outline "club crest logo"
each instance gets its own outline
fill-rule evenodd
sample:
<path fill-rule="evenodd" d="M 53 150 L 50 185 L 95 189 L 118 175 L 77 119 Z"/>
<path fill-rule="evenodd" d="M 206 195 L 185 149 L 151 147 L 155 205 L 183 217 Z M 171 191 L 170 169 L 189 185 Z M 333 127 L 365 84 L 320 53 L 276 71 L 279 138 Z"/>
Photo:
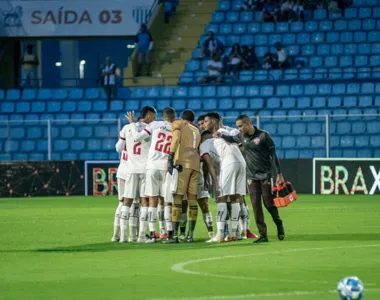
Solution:
<path fill-rule="evenodd" d="M 17 6 L 8 11 L 0 10 L 0 24 L 1 22 L 4 27 L 22 27 L 22 23 L 21 18 L 23 14 L 23 9 L 21 6 Z"/>
<path fill-rule="evenodd" d="M 260 138 L 257 138 L 253 139 L 253 141 L 257 146 L 260 142 Z"/>
<path fill-rule="evenodd" d="M 252 184 L 252 180 L 247 180 L 249 186 L 250 185 Z"/>

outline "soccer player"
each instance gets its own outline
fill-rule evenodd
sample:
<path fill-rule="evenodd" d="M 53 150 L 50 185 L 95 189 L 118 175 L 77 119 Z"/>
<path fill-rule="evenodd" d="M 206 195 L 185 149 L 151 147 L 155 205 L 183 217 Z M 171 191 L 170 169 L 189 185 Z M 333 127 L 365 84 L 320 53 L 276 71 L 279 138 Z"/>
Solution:
<path fill-rule="evenodd" d="M 202 138 L 202 143 L 200 147 L 201 156 L 205 161 L 212 177 L 214 182 L 218 181 L 216 174 L 213 167 L 212 160 L 218 160 L 220 163 L 219 188 L 222 196 L 217 199 L 217 235 L 209 242 L 217 242 L 224 241 L 224 226 L 227 214 L 227 199 L 229 198 L 231 202 L 231 230 L 229 240 L 235 242 L 239 223 L 240 207 L 240 197 L 245 195 L 246 191 L 246 164 L 244 158 L 236 145 L 226 143 L 223 139 L 217 138 Z M 212 134 L 216 133 L 220 128 L 220 117 L 218 113 L 213 112 L 206 114 L 204 126 L 206 130 Z"/>
<path fill-rule="evenodd" d="M 198 128 L 193 125 L 195 117 L 194 112 L 190 110 L 185 110 L 182 114 L 181 119 L 174 122 L 172 126 L 173 134 L 172 142 L 170 148 L 170 152 L 168 160 L 168 172 L 172 175 L 175 166 L 182 166 L 182 170 L 178 175 L 178 180 L 177 191 L 173 194 L 174 202 L 172 213 L 173 229 L 173 236 L 169 236 L 168 243 L 178 243 L 178 232 L 179 224 L 182 212 L 182 205 L 185 193 L 187 194 L 189 209 L 189 232 L 186 241 L 191 243 L 193 240 L 193 235 L 195 227 L 198 213 L 197 196 L 198 184 L 200 173 L 200 158 L 199 154 L 200 134 Z"/>
<path fill-rule="evenodd" d="M 127 166 L 127 161 L 128 157 L 125 142 L 125 138 L 119 135 L 119 139 L 115 147 L 117 152 L 121 154 L 120 159 L 120 163 L 118 168 L 116 178 L 117 176 L 118 190 L 118 198 L 119 202 L 115 213 L 114 222 L 114 231 L 113 236 L 111 240 L 113 242 L 118 242 L 120 239 L 120 217 L 121 211 L 123 204 L 123 198 Z"/>
<path fill-rule="evenodd" d="M 197 120 L 197 123 L 200 130 L 202 133 L 205 129 L 204 128 L 204 125 L 205 115 L 200 115 Z"/>
<path fill-rule="evenodd" d="M 139 142 L 151 137 L 151 144 L 146 169 L 146 186 L 145 193 L 149 198 L 149 202 L 148 217 L 149 221 L 150 239 L 146 242 L 156 243 L 156 236 L 155 232 L 157 213 L 157 209 L 160 198 L 164 198 L 164 184 L 167 168 L 167 164 L 172 138 L 172 124 L 176 118 L 176 113 L 174 109 L 170 107 L 168 107 L 163 110 L 163 121 L 155 121 L 146 126 L 144 130 L 140 132 L 132 130 L 135 142 Z M 164 211 L 167 229 L 170 233 L 173 229 L 171 220 L 172 208 L 171 203 L 166 203 Z M 143 222 L 140 227 L 140 237 L 145 236 L 147 222 Z"/>
<path fill-rule="evenodd" d="M 261 202 L 262 197 L 266 208 L 271 215 L 273 220 L 277 227 L 277 233 L 279 241 L 285 239 L 285 233 L 282 221 L 279 216 L 278 210 L 273 201 L 271 178 L 272 180 L 272 169 L 274 165 L 277 176 L 276 179 L 276 184 L 280 184 L 284 182 L 281 172 L 279 160 L 276 154 L 274 142 L 268 132 L 259 129 L 253 125 L 250 119 L 247 115 L 241 114 L 236 120 L 236 124 L 240 132 L 238 135 L 232 136 L 221 135 L 223 139 L 230 143 L 241 143 L 244 150 L 244 154 L 247 165 L 247 176 L 248 188 L 252 203 L 257 227 L 261 236 L 254 243 L 268 242 L 267 233 L 267 227 L 264 220 L 264 215 Z M 219 133 L 215 135 L 220 135 Z"/>
<path fill-rule="evenodd" d="M 130 124 L 124 126 L 122 131 L 125 137 L 128 155 L 126 183 L 125 185 L 123 199 L 123 206 L 121 210 L 121 219 L 120 223 L 121 227 L 120 229 L 121 233 L 120 242 L 126 242 L 126 222 L 128 221 L 131 204 L 135 198 L 142 198 L 142 203 L 141 216 L 145 211 L 149 200 L 145 196 L 145 176 L 146 166 L 150 145 L 150 141 L 145 140 L 140 142 L 135 142 L 132 132 L 136 125 L 134 122 L 134 116 L 133 112 L 128 112 L 127 115 Z M 144 106 L 140 112 L 141 121 L 138 125 L 142 128 L 145 128 L 147 124 L 153 122 L 156 118 L 156 109 L 150 106 Z M 145 242 L 145 238 L 142 240 L 138 240 L 138 242 Z"/>

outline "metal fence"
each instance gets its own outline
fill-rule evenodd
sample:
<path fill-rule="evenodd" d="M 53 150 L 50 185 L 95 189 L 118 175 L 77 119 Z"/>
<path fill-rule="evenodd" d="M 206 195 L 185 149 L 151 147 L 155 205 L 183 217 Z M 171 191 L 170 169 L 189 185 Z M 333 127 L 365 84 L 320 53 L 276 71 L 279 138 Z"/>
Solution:
<path fill-rule="evenodd" d="M 114 147 L 121 129 L 127 123 L 126 119 L 69 119 L 65 120 L 30 120 L 0 121 L 0 150 L 3 156 L 1 160 L 45 160 L 74 159 L 87 159 L 83 153 L 94 153 L 93 158 L 105 160 L 118 158 Z M 301 150 L 304 156 L 321 157 L 337 157 L 342 150 L 355 152 L 352 157 L 365 157 L 372 157 L 380 154 L 380 139 L 380 114 L 362 114 L 348 115 L 344 114 L 326 115 L 262 115 L 252 116 L 253 123 L 271 134 L 275 142 L 280 158 L 293 158 L 302 157 Z M 225 117 L 222 121 L 227 125 L 234 126 L 236 117 Z"/>

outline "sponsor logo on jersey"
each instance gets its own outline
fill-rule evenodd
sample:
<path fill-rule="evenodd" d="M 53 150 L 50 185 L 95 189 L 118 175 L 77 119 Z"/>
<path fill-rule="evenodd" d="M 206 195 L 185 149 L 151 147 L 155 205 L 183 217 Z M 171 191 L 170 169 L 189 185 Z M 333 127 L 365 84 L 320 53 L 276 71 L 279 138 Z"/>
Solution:
<path fill-rule="evenodd" d="M 253 139 L 253 141 L 257 146 L 260 142 L 260 138 L 256 137 L 258 138 Z"/>

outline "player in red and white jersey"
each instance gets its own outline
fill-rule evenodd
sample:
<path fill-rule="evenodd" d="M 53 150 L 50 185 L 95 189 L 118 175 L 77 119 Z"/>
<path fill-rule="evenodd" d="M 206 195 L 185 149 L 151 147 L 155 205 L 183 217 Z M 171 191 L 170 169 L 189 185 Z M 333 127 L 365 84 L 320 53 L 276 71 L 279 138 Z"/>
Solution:
<path fill-rule="evenodd" d="M 120 232 L 121 230 L 120 242 L 126 242 L 126 224 L 129 219 L 130 209 L 134 199 L 141 199 L 143 206 L 146 205 L 147 201 L 145 194 L 145 180 L 146 162 L 147 162 L 150 145 L 150 141 L 145 140 L 135 143 L 132 131 L 137 129 L 141 130 L 148 124 L 154 121 L 156 117 L 156 109 L 150 106 L 146 106 L 141 109 L 140 114 L 141 122 L 137 123 L 134 123 L 134 116 L 133 112 L 128 112 L 127 117 L 130 123 L 122 129 L 125 139 L 128 154 L 126 180 L 124 189 L 123 202 L 123 206 L 121 210 Z M 133 218 L 136 222 L 133 227 L 137 227 L 138 215 Z"/>
<path fill-rule="evenodd" d="M 163 121 L 155 121 L 151 123 L 141 132 L 132 131 L 136 143 L 151 136 L 151 145 L 150 147 L 146 170 L 146 186 L 145 193 L 149 198 L 149 203 L 148 216 L 149 221 L 150 239 L 146 242 L 155 243 L 156 241 L 156 236 L 155 232 L 157 213 L 159 202 L 165 196 L 164 185 L 167 168 L 167 164 L 172 137 L 172 122 L 174 122 L 176 118 L 176 113 L 174 109 L 170 107 L 168 107 L 163 110 Z M 165 202 L 164 216 L 166 225 L 166 229 L 170 234 L 172 231 L 172 203 Z M 141 223 L 140 232 L 140 237 L 145 236 L 147 222 Z M 164 234 L 167 233 L 161 230 L 161 238 L 165 238 Z M 159 219 L 161 218 L 161 214 L 159 213 Z M 160 222 L 160 228 L 163 223 Z"/>
<path fill-rule="evenodd" d="M 249 210 L 247 205 L 245 201 L 245 196 L 241 196 L 240 198 L 240 202 L 241 210 L 239 221 L 240 221 L 238 235 L 240 234 L 242 239 L 247 239 L 247 237 L 252 238 L 257 238 L 257 235 L 252 232 L 251 231 L 249 227 L 250 221 Z M 220 127 L 218 131 L 219 132 L 224 135 L 230 136 L 234 136 L 238 134 L 239 134 L 239 130 L 235 128 L 223 125 L 222 117 L 220 120 L 219 128 Z M 228 230 L 228 221 L 226 224 L 227 232 Z M 229 208 L 229 212 L 230 214 L 230 210 Z M 241 147 L 240 150 L 242 150 Z"/>
<path fill-rule="evenodd" d="M 221 197 L 217 198 L 217 235 L 209 242 L 218 242 L 224 240 L 224 226 L 227 214 L 227 199 L 229 198 L 231 202 L 231 224 L 232 229 L 230 233 L 230 240 L 235 241 L 239 223 L 240 207 L 239 199 L 246 194 L 246 164 L 244 158 L 236 145 L 227 143 L 222 139 L 209 136 L 208 139 L 203 138 L 202 144 L 200 146 L 200 154 L 206 163 L 214 182 L 218 180 L 212 164 L 212 160 L 218 160 L 220 163 L 219 183 L 214 183 L 219 187 Z M 218 131 L 220 118 L 219 113 L 207 113 L 205 119 L 205 129 L 212 134 Z"/>
<path fill-rule="evenodd" d="M 119 202 L 115 213 L 114 222 L 114 231 L 113 236 L 111 240 L 113 242 L 118 242 L 120 239 L 120 217 L 121 211 L 123 204 L 123 200 L 124 188 L 126 176 L 126 169 L 128 156 L 125 142 L 125 138 L 122 131 L 121 131 L 119 135 L 119 139 L 115 146 L 116 150 L 120 155 L 120 163 L 116 174 L 118 186 L 118 198 Z"/>

